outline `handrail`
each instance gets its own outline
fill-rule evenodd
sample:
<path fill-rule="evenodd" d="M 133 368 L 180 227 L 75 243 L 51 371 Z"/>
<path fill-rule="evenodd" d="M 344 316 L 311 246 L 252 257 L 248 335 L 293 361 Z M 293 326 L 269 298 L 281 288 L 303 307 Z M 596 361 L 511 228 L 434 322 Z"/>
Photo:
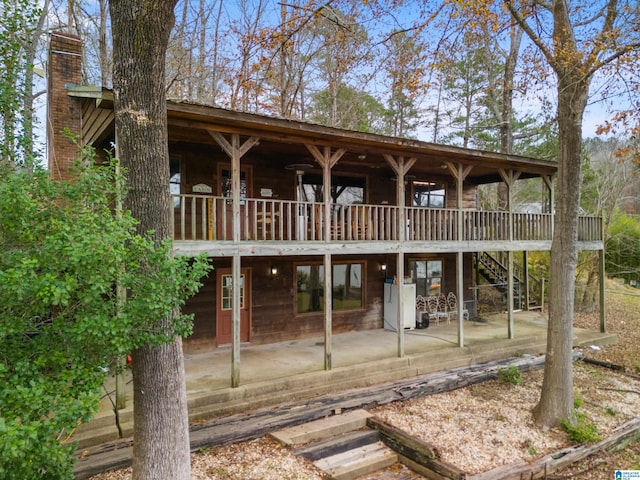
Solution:
<path fill-rule="evenodd" d="M 501 252 L 479 252 L 476 258 L 480 262 L 488 269 L 505 285 L 507 281 L 507 262 L 508 264 L 507 252 Z M 522 293 L 521 292 L 525 277 L 525 268 L 516 262 L 513 262 L 514 292 L 514 298 L 520 303 L 524 303 L 524 298 L 518 299 Z M 526 284 L 529 291 L 529 295 L 530 299 L 535 299 L 538 305 L 542 305 L 542 280 L 530 273 L 529 272 Z"/>
<path fill-rule="evenodd" d="M 325 204 L 316 202 L 299 202 L 290 200 L 243 198 L 240 207 L 240 241 L 324 241 L 328 233 L 329 241 L 398 241 L 399 237 L 400 207 L 391 205 L 354 204 L 350 205 L 331 204 L 329 208 L 329 222 L 325 221 Z M 462 241 L 510 241 L 509 220 L 513 219 L 513 241 L 550 241 L 552 237 L 552 214 L 514 213 L 510 216 L 508 212 L 492 211 L 426 208 L 421 207 L 406 207 L 405 241 L 437 242 L 458 240 L 458 227 L 462 225 Z M 217 196 L 190 194 L 172 195 L 174 207 L 173 225 L 174 239 L 182 240 L 232 241 L 232 217 L 231 198 Z M 598 217 L 580 217 L 578 225 L 578 241 L 602 241 L 602 219 Z"/>

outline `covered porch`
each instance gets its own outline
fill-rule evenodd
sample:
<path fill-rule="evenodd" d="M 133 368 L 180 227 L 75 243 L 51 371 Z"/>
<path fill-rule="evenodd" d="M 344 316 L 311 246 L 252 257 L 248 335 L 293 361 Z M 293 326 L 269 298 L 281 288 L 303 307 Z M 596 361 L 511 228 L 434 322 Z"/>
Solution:
<path fill-rule="evenodd" d="M 243 345 L 239 387 L 232 388 L 230 380 L 232 364 L 230 348 L 221 348 L 202 353 L 185 355 L 185 364 L 190 422 L 194 424 L 213 418 L 244 413 L 289 402 L 311 400 L 318 396 L 397 381 L 446 370 L 531 354 L 544 354 L 547 329 L 547 315 L 541 312 L 515 312 L 515 338 L 508 339 L 508 319 L 506 313 L 487 315 L 484 322 L 466 321 L 465 347 L 459 348 L 457 342 L 457 324 L 453 323 L 405 332 L 406 356 L 397 357 L 395 332 L 380 329 L 337 334 L 333 336 L 334 369 L 328 371 L 323 369 L 324 349 L 322 337 L 260 345 Z M 72 438 L 78 441 L 81 449 L 131 436 L 133 432 L 132 380 L 127 372 L 126 383 L 127 406 L 116 415 L 111 402 L 115 400 L 115 379 L 111 378 L 105 387 L 102 409 L 90 423 L 80 426 Z M 616 342 L 616 335 L 574 328 L 574 346 L 604 345 Z"/>
<path fill-rule="evenodd" d="M 404 329 L 405 357 L 397 357 L 397 332 L 381 329 L 350 332 L 332 335 L 333 368 L 331 372 L 324 370 L 324 339 L 319 337 L 260 345 L 245 345 L 241 346 L 240 389 L 249 389 L 258 384 L 274 384 L 269 390 L 289 396 L 294 393 L 287 389 L 295 384 L 292 379 L 302 376 L 321 377 L 347 374 L 349 384 L 354 387 L 377 383 L 365 380 L 369 375 L 385 377 L 388 371 L 397 370 L 387 381 L 519 355 L 544 353 L 547 330 L 547 314 L 539 311 L 520 311 L 514 313 L 515 331 L 513 338 L 509 339 L 509 324 L 507 312 L 484 315 L 481 321 L 465 321 L 465 343 L 461 349 L 458 344 L 458 322 L 444 323 L 424 329 Z M 184 356 L 189 396 L 193 398 L 231 388 L 231 347 Z M 615 335 L 580 329 L 574 329 L 574 346 L 615 342 Z M 308 393 L 318 386 L 310 382 Z"/>

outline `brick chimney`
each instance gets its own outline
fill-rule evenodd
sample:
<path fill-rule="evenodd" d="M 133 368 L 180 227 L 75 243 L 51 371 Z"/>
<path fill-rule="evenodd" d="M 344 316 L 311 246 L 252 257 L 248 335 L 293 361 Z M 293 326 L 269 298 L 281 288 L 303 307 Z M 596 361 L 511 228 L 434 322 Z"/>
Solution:
<path fill-rule="evenodd" d="M 62 133 L 66 128 L 75 135 L 81 135 L 81 99 L 68 96 L 67 87 L 80 85 L 82 80 L 82 55 L 83 45 L 79 37 L 72 34 L 60 32 L 52 32 L 50 42 L 48 67 L 47 106 L 47 136 L 48 166 L 51 176 L 58 180 L 67 180 L 71 178 L 71 167 L 77 159 L 77 146 L 67 137 Z"/>

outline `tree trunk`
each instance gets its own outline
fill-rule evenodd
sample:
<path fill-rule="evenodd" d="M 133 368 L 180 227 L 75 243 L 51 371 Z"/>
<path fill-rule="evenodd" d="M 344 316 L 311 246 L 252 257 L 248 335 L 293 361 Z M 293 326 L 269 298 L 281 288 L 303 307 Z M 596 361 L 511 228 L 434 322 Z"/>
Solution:
<path fill-rule="evenodd" d="M 596 309 L 596 297 L 598 290 L 597 281 L 598 283 L 598 261 L 597 252 L 588 252 L 587 258 L 586 260 L 588 272 L 587 279 L 580 304 L 580 311 L 588 313 L 594 312 Z"/>
<path fill-rule="evenodd" d="M 109 81 L 110 77 L 109 72 L 109 61 L 107 39 L 107 26 L 108 22 L 107 13 L 107 0 L 100 0 L 99 3 L 100 18 L 99 25 L 99 57 L 101 82 L 101 86 L 106 89 L 109 85 Z"/>
<path fill-rule="evenodd" d="M 126 169 L 129 189 L 125 205 L 139 221 L 139 232 L 154 231 L 154 239 L 159 242 L 171 236 L 170 217 L 172 210 L 169 193 L 169 167 L 165 87 L 165 56 L 169 35 L 174 22 L 173 9 L 177 0 L 158 2 L 139 2 L 135 0 L 110 0 L 110 10 L 112 21 L 114 66 L 113 71 L 113 84 L 117 153 Z M 133 352 L 134 408 L 134 442 L 133 479 L 188 479 L 190 475 L 189 440 L 185 381 L 181 340 L 177 337 L 172 343 L 156 347 L 144 347 Z M 171 320 L 166 318 L 159 327 L 166 326 Z"/>
<path fill-rule="evenodd" d="M 510 38 L 510 45 L 509 52 L 505 59 L 502 87 L 502 107 L 500 113 L 500 151 L 503 153 L 512 154 L 514 141 L 513 134 L 513 98 L 514 80 L 523 31 L 517 24 L 511 25 Z M 504 182 L 499 182 L 497 187 L 498 210 L 506 211 L 508 207 L 508 190 L 507 186 Z"/>
<path fill-rule="evenodd" d="M 554 235 L 552 240 L 550 274 L 549 321 L 547 336 L 547 350 L 544 377 L 540 400 L 533 412 L 535 421 L 539 425 L 551 426 L 556 424 L 562 419 L 573 421 L 573 386 L 572 353 L 573 319 L 575 292 L 575 276 L 577 260 L 577 230 L 580 196 L 582 124 L 582 119 L 588 95 L 589 81 L 580 75 L 580 68 L 562 75 L 558 71 L 558 123 L 559 127 L 558 146 L 558 180 Z"/>

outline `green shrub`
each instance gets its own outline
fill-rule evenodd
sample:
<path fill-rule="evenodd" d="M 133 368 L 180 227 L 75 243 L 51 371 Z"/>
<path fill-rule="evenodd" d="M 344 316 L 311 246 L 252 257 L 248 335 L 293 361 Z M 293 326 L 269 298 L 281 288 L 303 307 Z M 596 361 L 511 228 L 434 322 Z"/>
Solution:
<path fill-rule="evenodd" d="M 157 245 L 150 236 L 136 234 L 136 222 L 128 212 L 115 213 L 112 209 L 121 179 L 113 165 L 97 167 L 90 164 L 79 170 L 75 182 L 54 182 L 45 171 L 38 169 L 31 173 L 18 171 L 0 177 L 0 356 L 0 480 L 52 479 L 73 479 L 74 443 L 65 440 L 79 423 L 88 421 L 99 407 L 100 391 L 110 361 L 143 345 L 159 345 L 191 330 L 191 318 L 177 313 L 187 297 L 197 291 L 199 280 L 208 270 L 205 259 L 193 260 L 172 255 L 170 241 Z M 158 321 L 172 315 L 173 324 L 164 331 L 154 327 Z M 116 293 L 118 283 L 127 293 L 126 302 L 120 302 Z"/>
<path fill-rule="evenodd" d="M 579 390 L 576 388 L 574 388 L 574 408 L 577 409 L 581 407 L 584 403 L 584 399 L 581 394 Z"/>
<path fill-rule="evenodd" d="M 561 421 L 561 427 L 568 433 L 569 439 L 581 444 L 595 442 L 601 439 L 596 425 L 586 419 L 586 416 L 582 414 L 576 414 L 577 418 L 577 422 L 575 424 L 566 419 Z"/>
<path fill-rule="evenodd" d="M 502 381 L 514 385 L 519 385 L 522 381 L 522 373 L 515 365 L 511 365 L 506 368 L 500 368 L 498 371 L 498 379 Z"/>

